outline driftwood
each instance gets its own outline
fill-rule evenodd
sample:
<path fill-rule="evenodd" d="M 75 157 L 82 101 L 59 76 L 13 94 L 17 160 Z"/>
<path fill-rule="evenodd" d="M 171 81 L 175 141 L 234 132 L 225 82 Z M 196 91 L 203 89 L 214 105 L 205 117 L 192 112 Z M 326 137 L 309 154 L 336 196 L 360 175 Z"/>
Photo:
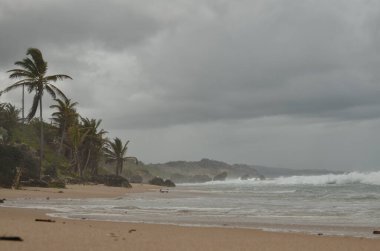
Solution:
<path fill-rule="evenodd" d="M 374 229 L 373 234 L 380 234 L 380 230 L 375 230 Z"/>
<path fill-rule="evenodd" d="M 35 221 L 42 222 L 49 222 L 54 223 L 55 221 L 56 220 L 46 219 L 35 219 Z"/>
<path fill-rule="evenodd" d="M 9 241 L 23 241 L 23 239 L 21 237 L 17 236 L 0 236 L 0 240 Z"/>

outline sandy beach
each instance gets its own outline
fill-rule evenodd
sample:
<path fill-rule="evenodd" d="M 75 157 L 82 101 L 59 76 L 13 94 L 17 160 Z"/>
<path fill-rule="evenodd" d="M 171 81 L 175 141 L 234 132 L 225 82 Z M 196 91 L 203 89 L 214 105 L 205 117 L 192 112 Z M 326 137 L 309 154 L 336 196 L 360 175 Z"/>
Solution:
<path fill-rule="evenodd" d="M 186 250 L 302 250 L 380 250 L 380 239 L 371 239 L 348 237 L 336 237 L 289 233 L 278 233 L 249 229 L 206 227 L 185 227 L 170 225 L 146 224 L 93 221 L 87 220 L 70 220 L 59 218 L 51 218 L 46 215 L 47 211 L 28 209 L 20 209 L 0 207 L 0 236 L 20 236 L 24 241 L 0 241 L 0 250 L 53 250 L 57 251 L 64 250 Z M 16 190 L 0 189 L 0 197 L 9 200 L 20 198 L 109 198 L 123 196 L 129 193 L 137 193 L 146 191 L 159 190 L 159 187 L 135 184 L 132 189 L 107 187 L 100 185 L 72 185 L 65 189 L 35 188 L 27 188 L 23 190 Z M 45 222 L 35 221 L 35 219 L 51 219 L 56 222 Z"/>

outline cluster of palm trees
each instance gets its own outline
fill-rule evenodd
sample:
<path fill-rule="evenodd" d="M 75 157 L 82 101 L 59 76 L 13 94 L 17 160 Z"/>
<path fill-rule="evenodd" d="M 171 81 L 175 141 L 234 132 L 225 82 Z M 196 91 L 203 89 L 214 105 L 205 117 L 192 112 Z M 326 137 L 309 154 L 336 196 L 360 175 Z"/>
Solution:
<path fill-rule="evenodd" d="M 4 143 L 8 141 L 11 137 L 12 128 L 14 128 L 17 124 L 19 120 L 19 116 L 20 110 L 19 110 L 13 105 L 9 103 L 0 103 L 0 139 L 1 143 Z"/>
<path fill-rule="evenodd" d="M 44 148 L 44 126 L 42 114 L 42 97 L 46 91 L 54 100 L 56 103 L 50 106 L 54 111 L 51 118 L 58 131 L 58 141 L 57 154 L 61 154 L 71 160 L 71 164 L 72 172 L 78 174 L 81 178 L 86 172 L 96 176 L 100 159 L 104 156 L 106 161 L 116 163 L 116 175 L 120 174 L 122 170 L 124 161 L 128 159 L 133 159 L 137 162 L 136 157 L 126 157 L 128 140 L 124 145 L 120 139 L 116 137 L 112 142 L 104 137 L 107 132 L 99 128 L 102 120 L 84 118 L 79 115 L 76 109 L 77 103 L 66 97 L 64 93 L 52 83 L 59 80 L 72 79 L 70 76 L 62 74 L 51 75 L 47 75 L 47 63 L 43 58 L 41 51 L 35 48 L 29 48 L 26 53 L 27 57 L 20 61 L 14 63 L 21 68 L 13 69 L 8 71 L 10 79 L 16 79 L 17 81 L 6 88 L 1 93 L 8 92 L 17 88 L 22 88 L 22 123 L 30 122 L 35 115 L 39 106 L 40 132 L 40 138 L 39 175 L 41 176 Z M 34 94 L 31 108 L 26 118 L 24 116 L 24 94 L 25 88 L 29 94 Z M 17 122 L 19 111 L 13 106 L 8 104 L 0 105 L 0 110 L 12 112 Z"/>

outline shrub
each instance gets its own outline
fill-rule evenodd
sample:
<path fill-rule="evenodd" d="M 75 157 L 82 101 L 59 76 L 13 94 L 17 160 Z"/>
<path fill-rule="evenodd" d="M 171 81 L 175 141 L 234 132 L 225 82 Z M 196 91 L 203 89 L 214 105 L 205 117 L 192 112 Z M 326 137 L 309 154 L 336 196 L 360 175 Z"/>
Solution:
<path fill-rule="evenodd" d="M 30 152 L 26 147 L 22 145 L 16 146 L 4 145 L 0 144 L 0 186 L 7 187 L 11 187 L 16 173 L 16 167 L 22 167 L 22 179 L 38 178 L 38 164 L 37 160 L 33 157 L 33 153 Z"/>

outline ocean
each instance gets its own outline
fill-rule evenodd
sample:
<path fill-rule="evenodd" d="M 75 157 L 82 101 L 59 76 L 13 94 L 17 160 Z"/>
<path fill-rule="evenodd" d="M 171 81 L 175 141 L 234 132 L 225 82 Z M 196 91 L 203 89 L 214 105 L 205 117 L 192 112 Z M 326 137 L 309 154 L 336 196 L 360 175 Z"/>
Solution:
<path fill-rule="evenodd" d="M 315 234 L 353 236 L 371 238 L 377 238 L 371 231 L 380 228 L 380 171 L 367 173 L 357 172 L 336 175 L 304 176 L 282 177 L 264 180 L 242 180 L 238 179 L 198 184 L 180 184 L 174 188 L 170 188 L 168 193 L 160 193 L 159 190 L 143 193 L 135 193 L 112 199 L 20 199 L 7 202 L 7 206 L 27 208 L 50 209 L 54 211 L 50 216 L 77 219 L 172 224 L 187 226 L 215 226 L 253 228 L 269 231 L 301 232 Z"/>

